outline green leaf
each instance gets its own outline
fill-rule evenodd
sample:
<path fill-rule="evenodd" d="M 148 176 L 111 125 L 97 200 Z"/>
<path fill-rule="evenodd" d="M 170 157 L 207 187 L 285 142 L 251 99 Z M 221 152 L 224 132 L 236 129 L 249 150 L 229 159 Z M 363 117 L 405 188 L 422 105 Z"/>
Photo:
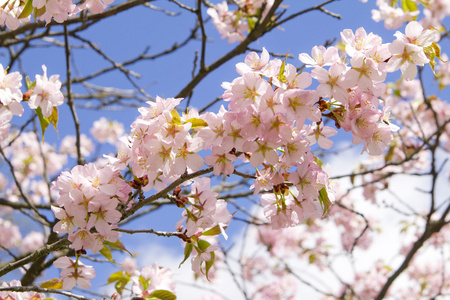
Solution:
<path fill-rule="evenodd" d="M 38 109 L 35 109 L 37 115 L 38 115 L 41 127 L 42 137 L 42 143 L 44 140 L 44 135 L 47 128 L 49 124 L 52 124 L 58 134 L 57 126 L 58 120 L 58 111 L 57 107 L 53 107 L 53 110 L 51 115 L 47 118 L 43 117 L 42 111 L 40 107 L 36 108 Z"/>
<path fill-rule="evenodd" d="M 211 260 L 205 262 L 205 269 L 206 273 L 205 275 L 208 281 L 209 281 L 208 274 L 209 271 L 213 265 L 215 260 L 215 253 L 213 252 L 211 252 Z"/>
<path fill-rule="evenodd" d="M 146 279 L 141 275 L 139 278 L 139 282 L 142 284 L 143 288 L 143 290 L 145 290 L 149 287 L 151 279 Z"/>
<path fill-rule="evenodd" d="M 411 0 L 402 0 L 402 7 L 403 11 L 408 12 L 408 11 L 413 12 L 418 10 L 418 8 L 415 2 Z"/>
<path fill-rule="evenodd" d="M 107 283 L 108 284 L 115 282 L 116 282 L 115 286 L 116 290 L 121 295 L 123 290 L 130 280 L 130 274 L 127 272 L 119 271 L 110 275 L 110 276 Z"/>
<path fill-rule="evenodd" d="M 27 75 L 25 79 L 27 80 L 26 81 L 27 89 L 34 89 L 36 85 L 36 80 L 34 81 L 32 83 Z"/>
<path fill-rule="evenodd" d="M 54 278 L 47 280 L 41 283 L 40 288 L 53 289 L 62 289 L 63 283 L 58 279 L 60 278 Z"/>
<path fill-rule="evenodd" d="M 188 122 L 192 123 L 192 127 L 190 128 L 197 128 L 206 127 L 208 126 L 207 122 L 202 119 L 198 118 L 191 118 L 186 121 L 187 124 Z"/>
<path fill-rule="evenodd" d="M 171 112 L 172 117 L 172 121 L 169 123 L 177 125 L 181 125 L 181 118 L 177 110 L 175 109 L 174 108 Z"/>
<path fill-rule="evenodd" d="M 321 159 L 315 156 L 314 157 L 314 161 L 322 170 L 323 162 L 320 160 Z"/>
<path fill-rule="evenodd" d="M 211 244 L 208 242 L 204 240 L 198 240 L 198 246 L 200 250 L 205 251 Z"/>
<path fill-rule="evenodd" d="M 46 118 L 43 117 L 42 112 L 40 107 L 39 106 L 36 110 L 35 108 L 36 113 L 38 116 L 40 122 L 42 135 L 42 142 L 44 142 L 44 137 L 45 131 L 48 126 L 50 123 L 50 121 Z"/>
<path fill-rule="evenodd" d="M 101 254 L 109 261 L 113 263 L 115 263 L 114 259 L 113 261 L 111 250 L 106 246 L 105 246 L 98 252 Z"/>
<path fill-rule="evenodd" d="M 165 290 L 156 290 L 149 296 L 156 299 L 165 300 L 175 300 L 177 299 L 176 295 L 169 291 Z"/>
<path fill-rule="evenodd" d="M 58 111 L 57 107 L 53 107 L 52 113 L 49 119 L 50 123 L 51 124 L 52 124 L 57 134 L 59 135 L 58 133 L 57 126 L 59 117 L 58 115 Z"/>
<path fill-rule="evenodd" d="M 28 0 L 25 4 L 25 5 L 22 11 L 18 17 L 17 18 L 19 19 L 28 17 L 32 12 L 33 11 L 33 7 L 32 4 L 33 0 Z"/>
<path fill-rule="evenodd" d="M 105 245 L 114 249 L 115 249 L 127 252 L 132 258 L 133 256 L 125 247 L 122 242 L 118 239 L 117 241 L 113 243 L 108 241 L 105 241 L 104 244 Z"/>
<path fill-rule="evenodd" d="M 309 264 L 313 264 L 317 258 L 315 254 L 313 252 L 311 255 L 310 253 L 308 260 L 309 260 Z"/>
<path fill-rule="evenodd" d="M 282 62 L 279 73 L 278 79 L 282 82 L 286 83 L 287 81 L 286 77 L 284 76 L 285 68 L 285 63 L 288 57 L 288 56 L 289 51 L 286 55 L 285 59 Z"/>
<path fill-rule="evenodd" d="M 324 212 L 323 214 L 325 215 L 328 211 L 332 204 L 331 200 L 329 199 L 327 191 L 325 187 L 319 191 L 319 197 L 318 197 L 322 208 Z"/>
<path fill-rule="evenodd" d="M 107 284 L 109 284 L 116 281 L 122 280 L 124 277 L 124 272 L 122 271 L 118 271 L 110 275 L 108 279 Z"/>
<path fill-rule="evenodd" d="M 237 28 L 239 22 L 242 16 L 242 14 L 241 10 L 237 10 L 236 13 L 236 18 L 234 22 L 234 27 Z"/>
<path fill-rule="evenodd" d="M 215 226 L 202 233 L 203 236 L 212 236 L 219 235 L 221 233 L 220 226 L 218 225 Z"/>
<path fill-rule="evenodd" d="M 247 16 L 247 19 L 246 17 L 249 27 L 249 32 L 251 32 L 255 27 L 257 23 L 258 19 L 256 16 Z"/>
<path fill-rule="evenodd" d="M 187 242 L 185 248 L 184 253 L 185 257 L 184 255 L 184 260 L 180 263 L 179 267 L 181 267 L 181 266 L 189 257 L 193 249 L 193 244 L 191 242 Z"/>

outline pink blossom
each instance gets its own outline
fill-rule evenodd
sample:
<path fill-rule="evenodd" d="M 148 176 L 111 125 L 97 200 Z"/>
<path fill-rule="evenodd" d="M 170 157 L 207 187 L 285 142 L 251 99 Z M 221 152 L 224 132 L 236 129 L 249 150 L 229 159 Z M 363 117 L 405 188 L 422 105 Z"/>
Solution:
<path fill-rule="evenodd" d="M 116 144 L 119 139 L 124 133 L 124 129 L 123 124 L 113 120 L 108 120 L 102 116 L 100 119 L 94 122 L 90 132 L 97 141 L 101 143 L 105 143 Z"/>
<path fill-rule="evenodd" d="M 36 75 L 36 85 L 33 89 L 33 92 L 28 102 L 30 108 L 35 109 L 39 107 L 41 108 L 43 116 L 46 118 L 50 117 L 53 111 L 53 108 L 60 105 L 64 103 L 64 96 L 60 90 L 61 88 L 61 83 L 59 79 L 59 75 L 53 75 L 49 78 L 47 78 L 47 69 L 45 65 L 41 65 L 44 72 L 44 75 Z"/>
<path fill-rule="evenodd" d="M 40 232 L 32 231 L 26 235 L 23 239 L 20 248 L 22 252 L 27 253 L 32 252 L 44 246 L 44 234 Z"/>
<path fill-rule="evenodd" d="M 60 276 L 63 283 L 63 289 L 70 290 L 77 284 L 80 288 L 87 289 L 91 286 L 90 279 L 94 278 L 96 274 L 92 266 L 87 266 L 82 263 L 77 259 L 76 261 L 66 256 L 64 256 L 57 259 L 53 264 L 57 268 L 63 269 L 61 272 Z"/>
<path fill-rule="evenodd" d="M 333 146 L 333 142 L 327 138 L 329 137 L 337 134 L 337 131 L 333 128 L 328 126 L 324 126 L 321 122 L 320 125 L 313 124 L 307 131 L 306 138 L 309 142 L 310 147 L 311 146 L 317 142 L 321 148 L 325 149 L 329 149 Z"/>
<path fill-rule="evenodd" d="M 218 146 L 212 147 L 212 154 L 205 157 L 205 163 L 214 167 L 214 175 L 218 175 L 222 173 L 226 175 L 233 173 L 234 169 L 233 161 L 237 160 L 236 156 L 227 152 L 224 152 L 222 148 Z"/>
<path fill-rule="evenodd" d="M 363 54 L 356 52 L 352 58 L 351 61 L 352 68 L 345 74 L 345 81 L 347 81 L 347 84 L 351 86 L 357 85 L 363 91 L 370 91 L 376 89 L 375 83 L 384 81 L 386 77 L 386 72 L 379 71 L 378 66 L 372 59 L 368 58 Z"/>
<path fill-rule="evenodd" d="M 326 48 L 323 46 L 314 46 L 311 51 L 312 57 L 305 53 L 299 54 L 299 60 L 307 65 L 305 67 L 320 67 L 329 66 L 339 61 L 340 60 L 337 48 L 333 47 Z"/>
<path fill-rule="evenodd" d="M 165 290 L 175 292 L 175 283 L 173 279 L 173 275 L 172 271 L 168 268 L 159 266 L 157 262 L 154 262 L 152 266 L 147 266 L 143 267 L 141 271 L 135 271 L 135 275 L 130 278 L 133 282 L 132 292 L 138 295 L 149 295 L 156 290 Z M 144 291 L 141 280 L 147 281 L 149 283 L 148 287 Z"/>
<path fill-rule="evenodd" d="M 22 237 L 19 230 L 19 227 L 15 225 L 11 222 L 8 220 L 4 220 L 0 217 L 0 243 L 3 247 L 8 248 L 13 248 L 19 245 L 22 239 Z"/>
<path fill-rule="evenodd" d="M 0 291 L 0 299 L 11 300 L 41 300 L 48 299 L 45 294 L 34 292 L 22 292 L 4 291 Z M 0 288 L 15 287 L 20 287 L 22 286 L 20 281 L 18 280 L 13 280 L 8 284 L 7 282 L 3 282 L 0 286 Z"/>
<path fill-rule="evenodd" d="M 272 165 L 278 164 L 279 157 L 276 151 L 277 147 L 275 143 L 271 142 L 255 141 L 249 141 L 244 144 L 243 148 L 245 152 L 251 152 L 250 162 L 252 166 L 256 168 L 260 165 L 265 161 Z"/>
<path fill-rule="evenodd" d="M 208 8 L 207 12 L 212 19 L 214 24 L 221 35 L 221 38 L 227 38 L 229 43 L 240 42 L 244 40 L 245 38 L 244 32 L 248 31 L 248 24 L 239 17 L 238 19 L 238 13 L 230 12 L 226 0 L 221 3 L 217 4 L 217 8 Z"/>
<path fill-rule="evenodd" d="M 383 123 L 377 123 L 377 127 L 371 137 L 365 140 L 363 152 L 366 151 L 371 155 L 380 155 L 386 148 L 392 140 L 392 134 L 390 129 L 388 125 Z"/>
<path fill-rule="evenodd" d="M 419 14 L 420 10 L 414 11 L 410 11 L 404 10 L 399 7 L 392 7 L 387 0 L 378 0 L 377 3 L 379 10 L 374 9 L 371 11 L 372 15 L 372 19 L 376 22 L 384 21 L 384 25 L 386 29 L 395 29 L 402 26 L 404 22 L 410 21 L 414 19 Z"/>
<path fill-rule="evenodd" d="M 7 107 L 10 112 L 14 115 L 22 115 L 23 111 L 23 107 L 20 103 L 22 100 L 23 95 L 20 89 L 22 85 L 21 81 L 23 76 L 18 72 L 14 72 L 8 73 L 0 63 L 0 104 Z"/>
<path fill-rule="evenodd" d="M 380 45 L 382 40 L 378 35 L 371 33 L 367 34 L 364 28 L 360 27 L 355 32 L 353 35 L 353 31 L 349 29 L 345 29 L 345 30 L 341 32 L 341 36 L 342 42 L 346 45 L 345 50 L 350 57 L 353 57 L 357 52 L 364 54 L 368 50 L 377 45 Z"/>
<path fill-rule="evenodd" d="M 328 71 L 322 68 L 316 68 L 311 72 L 311 76 L 321 82 L 317 88 L 317 92 L 318 96 L 322 97 L 326 97 L 333 98 L 343 104 L 346 104 L 348 100 L 348 94 L 347 89 L 353 86 L 352 84 L 345 80 L 345 75 L 347 68 L 344 64 L 340 63 L 335 63 L 331 65 Z"/>
<path fill-rule="evenodd" d="M 38 20 L 45 20 L 47 24 L 51 22 L 52 18 L 58 23 L 62 23 L 67 20 L 69 16 L 75 13 L 76 5 L 70 0 L 48 0 L 45 4 L 45 10 L 43 14 L 37 17 Z"/>
<path fill-rule="evenodd" d="M 256 52 L 250 52 L 246 57 L 244 63 L 237 63 L 236 66 L 236 71 L 241 75 L 242 75 L 248 72 L 254 72 L 258 73 L 259 72 L 265 68 L 269 61 L 269 54 L 265 48 L 263 46 L 263 49 L 260 58 Z"/>
<path fill-rule="evenodd" d="M 61 142 L 60 148 L 60 153 L 65 154 L 69 154 L 71 157 L 76 158 L 77 156 L 77 151 L 76 147 L 73 146 L 76 145 L 76 137 L 71 135 L 66 135 Z M 94 149 L 94 145 L 92 142 L 92 140 L 88 138 L 85 134 L 81 134 L 80 137 L 80 148 L 81 154 L 84 158 L 90 155 Z"/>

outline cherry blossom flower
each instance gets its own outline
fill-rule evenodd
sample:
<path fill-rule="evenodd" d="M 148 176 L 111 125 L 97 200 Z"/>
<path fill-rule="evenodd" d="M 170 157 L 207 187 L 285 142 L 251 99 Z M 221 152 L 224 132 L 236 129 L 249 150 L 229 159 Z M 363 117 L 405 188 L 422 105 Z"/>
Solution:
<path fill-rule="evenodd" d="M 328 71 L 322 68 L 316 68 L 311 72 L 311 76 L 321 82 L 317 88 L 317 92 L 318 96 L 323 97 L 328 97 L 333 98 L 343 104 L 346 104 L 348 100 L 348 94 L 347 89 L 354 85 L 346 81 L 345 75 L 347 68 L 344 64 L 338 63 L 333 63 Z"/>
<path fill-rule="evenodd" d="M 256 52 L 250 52 L 246 57 L 244 63 L 237 63 L 236 66 L 236 71 L 241 75 L 242 75 L 248 72 L 253 72 L 258 73 L 262 71 L 267 65 L 270 59 L 269 54 L 265 48 L 263 46 L 263 49 L 260 58 Z"/>
<path fill-rule="evenodd" d="M 61 142 L 61 144 L 59 149 L 60 153 L 65 154 L 69 154 L 71 157 L 76 158 L 77 156 L 77 150 L 74 146 L 76 143 L 76 137 L 72 135 L 66 135 Z M 80 137 L 80 150 L 81 154 L 83 157 L 87 157 L 91 154 L 94 149 L 94 145 L 91 139 L 86 136 L 85 134 L 81 134 Z"/>
<path fill-rule="evenodd" d="M 398 28 L 402 26 L 404 22 L 412 21 L 419 14 L 420 10 L 414 11 L 406 11 L 399 7 L 392 7 L 387 0 L 377 0 L 377 5 L 379 9 L 378 10 L 374 9 L 371 11 L 372 15 L 372 19 L 376 22 L 384 21 L 384 25 L 386 29 L 394 29 Z"/>
<path fill-rule="evenodd" d="M 307 130 L 306 138 L 309 142 L 310 146 L 316 143 L 317 142 L 321 148 L 325 149 L 329 149 L 333 146 L 333 142 L 327 138 L 329 137 L 337 134 L 337 131 L 333 128 L 328 126 L 324 126 L 321 122 L 320 125 L 314 124 Z"/>
<path fill-rule="evenodd" d="M 81 288 L 86 289 L 90 288 L 91 284 L 90 279 L 94 278 L 96 274 L 94 268 L 91 266 L 85 265 L 78 260 L 75 261 L 67 256 L 63 256 L 54 261 L 53 265 L 57 268 L 63 269 L 60 274 L 61 280 L 63 283 L 63 289 L 67 290 L 71 290 L 76 284 Z"/>
<path fill-rule="evenodd" d="M 386 148 L 392 140 L 392 134 L 390 129 L 388 125 L 383 123 L 377 123 L 377 127 L 371 137 L 365 140 L 364 147 L 363 151 L 367 151 L 371 155 L 380 155 Z"/>
<path fill-rule="evenodd" d="M 25 253 L 33 252 L 34 251 L 44 246 L 44 234 L 40 232 L 32 231 L 29 233 L 24 237 L 20 246 L 20 250 Z"/>
<path fill-rule="evenodd" d="M 4 291 L 0 291 L 0 299 L 15 300 L 41 300 L 48 299 L 45 294 L 41 293 L 33 292 L 24 292 Z M 15 287 L 20 287 L 22 286 L 20 281 L 18 280 L 13 280 L 8 284 L 7 282 L 3 282 L 0 286 L 0 288 Z"/>
<path fill-rule="evenodd" d="M 0 218 L 0 243 L 3 247 L 8 248 L 13 248 L 19 245 L 22 239 L 22 237 L 18 226 L 14 225 L 11 221 Z"/>
<path fill-rule="evenodd" d="M 111 120 L 107 120 L 105 117 L 101 117 L 100 119 L 94 122 L 90 132 L 92 135 L 98 142 L 103 143 L 116 144 L 119 139 L 124 133 L 124 129 L 123 124 L 116 121 Z"/>
<path fill-rule="evenodd" d="M 44 75 L 36 75 L 36 85 L 33 89 L 33 92 L 28 102 L 30 108 L 35 109 L 39 107 L 41 108 L 43 116 L 46 118 L 50 117 L 53 111 L 53 108 L 60 105 L 64 103 L 64 96 L 60 90 L 61 88 L 61 83 L 59 79 L 59 75 L 53 75 L 49 78 L 47 78 L 47 69 L 45 65 L 41 65 L 44 72 Z"/>
<path fill-rule="evenodd" d="M 339 56 L 338 49 L 334 47 L 330 47 L 326 48 L 323 46 L 314 46 L 311 51 L 312 57 L 305 53 L 301 53 L 298 58 L 302 62 L 306 64 L 306 67 L 319 67 L 330 66 L 334 63 L 340 60 Z"/>
<path fill-rule="evenodd" d="M 406 80 L 411 80 L 415 78 L 417 74 L 417 66 L 422 66 L 430 61 L 429 60 L 424 53 L 423 48 L 429 46 L 430 44 L 439 40 L 439 34 L 434 30 L 423 30 L 423 27 L 417 22 L 413 21 L 408 24 L 405 29 L 405 35 L 397 31 L 395 35 L 398 38 L 389 45 L 389 49 L 393 56 L 390 59 L 386 67 L 386 71 L 391 72 L 400 69 L 403 75 Z"/>
<path fill-rule="evenodd" d="M 133 282 L 132 291 L 137 295 L 141 295 L 145 297 L 146 295 L 150 295 L 156 290 L 165 290 L 175 292 L 175 283 L 173 279 L 173 275 L 172 271 L 168 268 L 159 266 L 157 262 L 154 262 L 152 266 L 147 266 L 143 267 L 140 271 L 135 271 L 131 277 L 131 279 Z M 142 284 L 142 281 L 146 281 L 150 283 L 145 290 Z"/>
<path fill-rule="evenodd" d="M 214 167 L 214 174 L 219 176 L 222 172 L 225 176 L 233 173 L 234 169 L 233 161 L 236 161 L 236 156 L 227 152 L 224 152 L 222 148 L 218 146 L 212 147 L 212 154 L 205 157 L 205 163 Z"/>

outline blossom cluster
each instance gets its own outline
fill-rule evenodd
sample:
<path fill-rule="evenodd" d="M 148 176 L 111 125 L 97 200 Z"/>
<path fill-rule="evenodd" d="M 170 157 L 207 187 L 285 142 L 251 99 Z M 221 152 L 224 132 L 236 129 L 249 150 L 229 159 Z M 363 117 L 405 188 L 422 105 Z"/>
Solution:
<path fill-rule="evenodd" d="M 397 40 L 390 44 L 383 44 L 380 37 L 361 28 L 356 31 L 344 30 L 342 34 L 343 54 L 335 47 L 313 47 L 311 56 L 300 53 L 299 58 L 312 72 L 298 71 L 296 67 L 277 58 L 271 60 L 265 48 L 260 55 L 254 52 L 249 53 L 243 62 L 236 65 L 239 77 L 222 85 L 225 90 L 223 98 L 228 104 L 228 109 L 222 106 L 218 113 L 208 112 L 200 115 L 194 108 L 180 114 L 176 108 L 182 99 L 158 97 L 146 107 L 139 108 L 140 116 L 132 123 L 130 137 L 120 137 L 117 157 L 108 157 L 109 164 L 99 169 L 92 164 L 76 167 L 70 172 L 63 172 L 54 185 L 54 190 L 59 192 L 58 207 L 51 207 L 59 221 L 53 231 L 62 234 L 67 233 L 75 250 L 90 249 L 94 254 L 102 249 L 105 241 L 114 243 L 119 235 L 115 228 L 122 215 L 116 208 L 130 205 L 128 195 L 131 191 L 130 185 L 142 192 L 163 190 L 169 183 L 198 171 L 206 164 L 212 166 L 214 175 L 230 175 L 236 172 L 234 162 L 239 159 L 251 165 L 255 171 L 254 192 L 271 191 L 260 196 L 264 213 L 274 229 L 292 227 L 312 218 L 324 215 L 335 200 L 326 166 L 313 153 L 314 146 L 329 150 L 334 144 L 329 138 L 338 132 L 327 124 L 325 118 L 333 120 L 337 128 L 352 133 L 354 143 L 364 143 L 363 150 L 372 155 L 380 155 L 391 143 L 396 126 L 390 123 L 389 99 L 381 100 L 386 91 L 385 80 L 387 73 L 401 69 L 404 79 L 411 80 L 416 76 L 416 68 L 430 62 L 424 51 L 431 44 L 437 42 L 439 36 L 435 31 L 425 30 L 418 22 L 411 22 L 406 28 L 406 34 L 395 33 Z M 215 259 L 215 251 L 219 247 L 200 237 L 224 234 L 231 217 L 224 200 L 218 200 L 210 187 L 210 179 L 196 178 L 191 182 L 191 193 L 183 196 L 178 189 L 174 193 L 176 206 L 184 208 L 182 220 L 176 225 L 186 243 L 185 260 L 193 253 L 192 267 L 195 272 L 207 275 Z M 350 232 L 343 237 L 346 251 L 350 248 L 361 223 L 342 224 Z M 127 168 L 131 171 L 134 180 L 128 184 L 121 176 L 120 171 Z M 316 89 L 310 88 L 314 78 L 319 82 Z M 209 155 L 200 156 L 201 150 L 212 151 Z M 186 220 L 186 229 L 180 226 Z"/>
<path fill-rule="evenodd" d="M 5 140 L 9 132 L 11 119 L 15 115 L 21 116 L 24 110 L 21 104 L 22 100 L 28 101 L 30 109 L 40 109 L 42 113 L 43 117 L 47 118 L 51 116 L 54 108 L 62 104 L 64 100 L 64 96 L 61 91 L 61 83 L 59 79 L 59 75 L 52 75 L 49 79 L 47 76 L 47 70 L 45 65 L 42 66 L 44 73 L 43 75 L 36 75 L 36 79 L 25 95 L 21 92 L 22 82 L 22 75 L 18 72 L 14 72 L 8 73 L 0 63 L 0 142 Z"/>
<path fill-rule="evenodd" d="M 382 0 L 377 0 L 376 3 L 378 9 L 372 9 L 372 19 L 377 22 L 384 21 L 384 24 L 387 29 L 395 29 L 401 27 L 403 23 L 415 20 L 419 17 L 423 18 L 419 21 L 426 27 L 433 27 L 439 29 L 439 30 L 443 28 L 443 21 L 445 17 L 450 15 L 450 3 L 445 0 L 432 0 L 424 2 L 411 0 L 401 1 L 402 7 L 399 6 L 398 1 Z M 423 15 L 419 16 L 420 11 L 417 6 L 423 3 Z"/>
<path fill-rule="evenodd" d="M 239 7 L 234 11 L 230 11 L 226 0 L 218 4 L 215 8 L 210 7 L 207 11 L 217 29 L 223 38 L 227 38 L 229 43 L 239 42 L 243 41 L 246 37 L 245 33 L 251 30 L 258 18 L 264 19 L 271 7 L 273 6 L 274 0 L 240 0 L 233 2 Z"/>
<path fill-rule="evenodd" d="M 79 259 L 74 260 L 66 256 L 63 256 L 54 261 L 54 267 L 63 269 L 61 272 L 60 277 L 63 284 L 62 288 L 67 290 L 71 290 L 76 284 L 81 288 L 87 289 L 91 286 L 90 279 L 95 278 L 95 271 L 93 267 L 85 265 L 79 261 Z"/>
<path fill-rule="evenodd" d="M 30 22 L 31 18 L 30 16 L 33 11 L 34 19 L 45 21 L 47 25 L 53 20 L 59 23 L 62 23 L 69 18 L 84 10 L 88 10 L 94 14 L 103 12 L 107 6 L 113 3 L 113 0 L 87 0 L 77 5 L 71 0 L 27 0 L 25 1 L 13 0 L 4 1 L 0 11 L 0 25 L 5 26 L 12 30 L 16 29 L 21 25 Z"/>
<path fill-rule="evenodd" d="M 31 292 L 24 292 L 4 291 L 0 291 L 0 299 L 22 300 L 41 300 L 48 299 L 45 294 L 29 291 Z M 17 287 L 21 287 L 21 282 L 18 280 L 12 280 L 10 283 L 4 282 L 0 285 L 0 288 Z"/>
<path fill-rule="evenodd" d="M 96 253 L 103 248 L 104 241 L 115 242 L 121 233 L 113 230 L 118 226 L 116 224 L 120 219 L 122 215 L 116 208 L 120 205 L 125 206 L 129 204 L 129 194 L 131 189 L 127 182 L 121 178 L 119 171 L 109 166 L 99 169 L 91 163 L 83 166 L 76 166 L 69 172 L 63 172 L 54 184 L 53 189 L 59 192 L 59 197 L 56 202 L 60 207 L 52 206 L 52 210 L 59 221 L 55 226 L 53 230 L 60 234 L 68 234 L 68 239 L 72 242 L 71 247 L 76 250 L 86 249 L 90 249 L 92 253 Z M 95 232 L 90 231 L 95 227 Z"/>
<path fill-rule="evenodd" d="M 214 251 L 218 249 L 218 245 L 213 245 L 204 239 L 199 239 L 204 235 L 205 237 L 218 235 L 220 232 L 226 239 L 227 237 L 225 230 L 231 220 L 231 215 L 227 208 L 227 204 L 225 200 L 215 198 L 217 194 L 211 191 L 209 178 L 196 178 L 191 186 L 191 192 L 189 197 L 178 197 L 177 205 L 186 209 L 182 212 L 183 218 L 175 225 L 178 229 L 185 220 L 186 222 L 186 228 L 184 232 L 191 244 L 185 247 L 192 247 L 192 270 L 197 274 L 208 274 L 209 269 L 206 265 L 210 262 L 213 262 L 215 258 Z M 203 266 L 208 269 L 202 269 Z M 189 207 L 185 206 L 190 203 Z"/>

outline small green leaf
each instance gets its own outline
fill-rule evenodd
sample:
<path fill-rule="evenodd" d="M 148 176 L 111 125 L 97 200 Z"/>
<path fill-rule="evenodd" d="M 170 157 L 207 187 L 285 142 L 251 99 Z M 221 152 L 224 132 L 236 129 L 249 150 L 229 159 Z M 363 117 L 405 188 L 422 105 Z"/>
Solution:
<path fill-rule="evenodd" d="M 181 267 L 181 266 L 189 257 L 193 249 L 193 244 L 189 242 L 187 242 L 185 248 L 184 253 L 185 257 L 184 255 L 184 260 L 180 263 L 179 267 Z"/>
<path fill-rule="evenodd" d="M 165 290 L 156 290 L 149 296 L 156 299 L 165 300 L 175 300 L 177 299 L 176 295 L 169 291 Z"/>
<path fill-rule="evenodd" d="M 202 119 L 198 118 L 191 118 L 186 121 L 187 124 L 188 122 L 192 123 L 192 127 L 190 128 L 197 128 L 206 127 L 208 126 L 207 122 Z"/>
<path fill-rule="evenodd" d="M 57 126 L 58 120 L 58 111 L 57 107 L 53 107 L 53 110 L 51 115 L 47 118 L 43 117 L 42 111 L 40 107 L 38 107 L 35 111 L 38 116 L 40 122 L 42 135 L 42 143 L 44 140 L 44 135 L 47 128 L 49 124 L 52 124 L 58 134 Z"/>
<path fill-rule="evenodd" d="M 26 82 L 27 88 L 28 90 L 30 89 L 34 89 L 36 85 L 36 80 L 32 82 L 30 80 L 28 76 L 26 76 L 25 80 L 26 78 Z"/>
<path fill-rule="evenodd" d="M 40 107 L 39 106 L 36 110 L 35 108 L 36 113 L 38 116 L 40 122 L 42 135 L 42 142 L 44 142 L 44 136 L 46 129 L 50 123 L 50 121 L 46 118 L 43 117 L 42 112 Z"/>
<path fill-rule="evenodd" d="M 40 288 L 53 289 L 62 289 L 63 283 L 58 279 L 60 278 L 54 278 L 47 280 L 41 283 Z"/>
<path fill-rule="evenodd" d="M 313 264 L 316 260 L 317 258 L 315 254 L 313 253 L 311 254 L 310 254 L 308 259 L 309 263 L 309 264 Z"/>
<path fill-rule="evenodd" d="M 236 18 L 234 22 L 234 27 L 237 28 L 239 22 L 242 16 L 242 14 L 241 10 L 237 10 L 236 13 Z"/>
<path fill-rule="evenodd" d="M 323 162 L 320 160 L 321 159 L 315 156 L 314 157 L 314 161 L 322 170 Z"/>
<path fill-rule="evenodd" d="M 139 282 L 142 284 L 143 288 L 143 290 L 145 290 L 149 287 L 151 279 L 146 279 L 141 275 L 139 278 Z"/>
<path fill-rule="evenodd" d="M 130 280 L 130 274 L 127 272 L 119 271 L 110 275 L 110 276 L 107 283 L 108 284 L 115 282 L 116 282 L 115 287 L 118 293 L 121 294 L 123 290 Z"/>
<path fill-rule="evenodd" d="M 215 253 L 213 252 L 211 252 L 211 260 L 205 262 L 205 269 L 206 273 L 205 275 L 209 282 L 208 273 L 209 271 L 213 265 L 215 260 Z"/>
<path fill-rule="evenodd" d="M 113 243 L 108 241 L 105 241 L 104 244 L 105 245 L 110 247 L 114 249 L 121 250 L 126 252 L 131 256 L 133 256 L 125 247 L 122 242 L 118 239 L 117 241 Z"/>
<path fill-rule="evenodd" d="M 57 128 L 58 121 L 59 119 L 58 115 L 58 111 L 57 107 L 53 107 L 52 113 L 49 119 L 50 124 L 52 124 L 57 134 L 58 136 L 59 134 Z"/>
<path fill-rule="evenodd" d="M 98 252 L 101 254 L 109 261 L 113 263 L 115 263 L 114 259 L 113 261 L 111 250 L 106 246 L 105 246 Z"/>
<path fill-rule="evenodd" d="M 116 281 L 123 279 L 124 275 L 124 272 L 122 271 L 118 271 L 110 275 L 108 279 L 107 284 L 109 284 Z"/>
<path fill-rule="evenodd" d="M 198 240 L 198 246 L 200 250 L 205 251 L 211 244 L 208 242 L 204 240 Z"/>
<path fill-rule="evenodd" d="M 181 118 L 177 110 L 175 109 L 174 108 L 171 112 L 172 118 L 171 124 L 180 125 L 181 125 Z"/>
<path fill-rule="evenodd" d="M 22 11 L 18 17 L 16 18 L 20 19 L 28 17 L 32 12 L 33 11 L 33 7 L 32 4 L 33 0 L 28 0 L 25 4 L 25 5 Z"/>
<path fill-rule="evenodd" d="M 318 198 L 320 202 L 323 211 L 324 216 L 328 211 L 332 204 L 331 200 L 329 199 L 327 191 L 325 187 L 319 191 L 319 196 Z"/>
<path fill-rule="evenodd" d="M 418 10 L 418 8 L 415 2 L 411 0 L 402 0 L 402 7 L 403 11 L 408 12 L 408 11 L 413 12 Z"/>
<path fill-rule="evenodd" d="M 258 19 L 256 16 L 248 16 L 246 17 L 249 27 L 249 32 L 251 32 L 255 27 L 257 23 Z"/>
<path fill-rule="evenodd" d="M 212 236 L 219 235 L 221 232 L 220 226 L 218 225 L 215 226 L 202 233 L 203 236 Z"/>
<path fill-rule="evenodd" d="M 282 82 L 286 83 L 287 81 L 287 80 L 284 74 L 285 70 L 285 64 L 288 57 L 288 56 L 289 51 L 286 55 L 285 59 L 282 62 L 279 73 L 278 79 Z"/>

